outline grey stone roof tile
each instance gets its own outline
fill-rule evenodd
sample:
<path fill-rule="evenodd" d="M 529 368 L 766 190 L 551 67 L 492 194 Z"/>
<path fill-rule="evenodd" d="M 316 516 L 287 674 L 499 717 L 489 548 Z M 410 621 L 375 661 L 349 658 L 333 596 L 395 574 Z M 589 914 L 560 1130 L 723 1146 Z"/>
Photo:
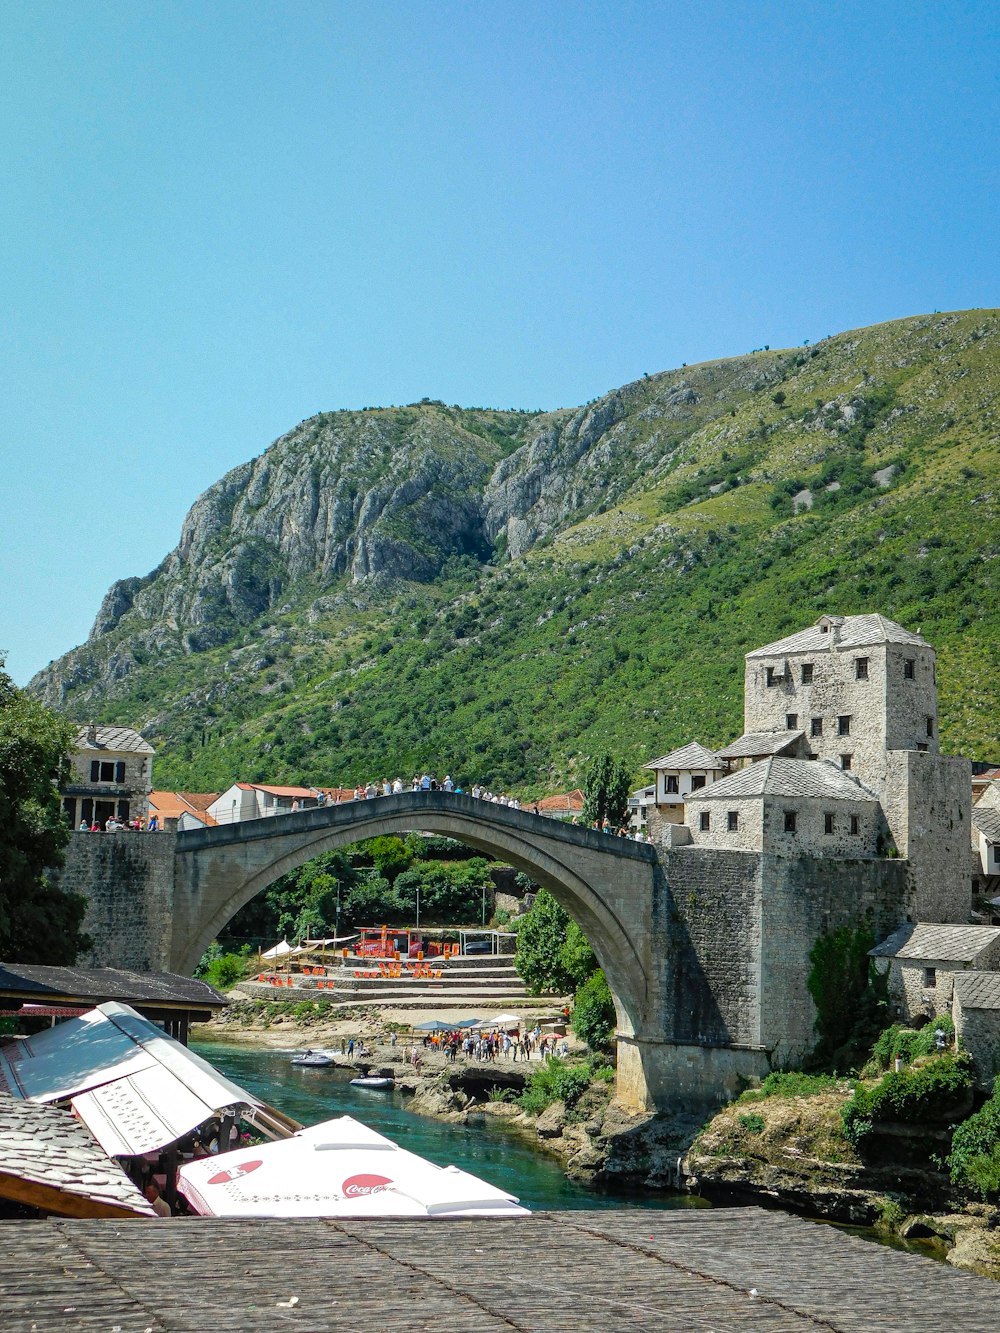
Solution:
<path fill-rule="evenodd" d="M 823 618 L 813 626 L 754 650 L 745 656 L 750 659 L 786 654 L 828 651 L 835 646 L 838 650 L 892 643 L 930 647 L 921 635 L 910 632 L 900 625 L 879 614 L 864 614 L 851 616 Z M 823 619 L 836 625 L 837 633 L 825 632 L 822 627 Z"/>
<path fill-rule="evenodd" d="M 972 807 L 972 824 L 991 841 L 1000 842 L 1000 811 L 989 807 L 976 806 Z"/>
<path fill-rule="evenodd" d="M 84 1125 L 69 1110 L 22 1100 L 0 1092 L 0 1197 L 13 1197 L 4 1186 L 4 1177 L 11 1177 L 98 1202 L 107 1202 L 145 1216 L 155 1216 L 155 1212 L 118 1164 L 107 1156 Z"/>
<path fill-rule="evenodd" d="M 886 939 L 870 951 L 870 956 L 948 962 L 973 962 L 1000 937 L 1000 927 L 934 923 L 905 923 Z"/>
<path fill-rule="evenodd" d="M 89 738 L 90 728 L 84 725 L 78 729 L 75 740 L 75 746 L 79 751 L 112 752 L 134 752 L 152 755 L 156 752 L 140 734 L 129 728 L 99 724 L 94 730 L 94 739 Z"/>
<path fill-rule="evenodd" d="M 657 770 L 668 769 L 686 770 L 699 769 L 718 769 L 722 767 L 719 755 L 694 740 L 660 758 L 645 763 L 644 768 Z"/>
<path fill-rule="evenodd" d="M 769 755 L 779 754 L 805 735 L 802 730 L 789 730 L 772 732 L 746 733 L 735 741 L 718 752 L 719 758 L 728 759 L 747 757 L 762 758 Z"/>
<path fill-rule="evenodd" d="M 693 801 L 772 796 L 789 798 L 798 797 L 859 802 L 875 802 L 877 798 L 848 773 L 828 761 L 822 760 L 814 761 L 771 757 L 759 761 L 714 783 L 688 798 Z"/>
<path fill-rule="evenodd" d="M 12 995 L 42 1003 L 48 998 L 72 998 L 95 1004 L 109 1000 L 176 1005 L 188 1004 L 221 1009 L 226 1002 L 224 997 L 206 982 L 172 973 L 142 972 L 112 968 L 61 967 L 0 962 L 0 997 Z"/>
<path fill-rule="evenodd" d="M 955 973 L 954 984 L 958 999 L 963 1009 L 977 1009 L 1000 1010 L 1000 972 L 992 971 L 970 971 Z"/>

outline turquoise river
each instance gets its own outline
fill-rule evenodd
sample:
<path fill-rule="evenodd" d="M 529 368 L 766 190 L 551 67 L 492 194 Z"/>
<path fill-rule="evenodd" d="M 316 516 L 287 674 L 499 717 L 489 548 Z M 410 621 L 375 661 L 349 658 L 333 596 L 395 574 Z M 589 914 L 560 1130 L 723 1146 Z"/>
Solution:
<path fill-rule="evenodd" d="M 567 1179 L 556 1160 L 532 1148 L 505 1126 L 485 1117 L 468 1126 L 409 1113 L 401 1093 L 358 1089 L 349 1085 L 350 1073 L 341 1070 L 297 1068 L 290 1065 L 290 1052 L 246 1045 L 235 1046 L 201 1042 L 191 1047 L 236 1083 L 307 1125 L 341 1115 L 352 1115 L 407 1149 L 441 1165 L 454 1164 L 517 1196 L 530 1209 L 669 1208 L 706 1206 L 703 1200 L 681 1195 L 593 1191 Z"/>

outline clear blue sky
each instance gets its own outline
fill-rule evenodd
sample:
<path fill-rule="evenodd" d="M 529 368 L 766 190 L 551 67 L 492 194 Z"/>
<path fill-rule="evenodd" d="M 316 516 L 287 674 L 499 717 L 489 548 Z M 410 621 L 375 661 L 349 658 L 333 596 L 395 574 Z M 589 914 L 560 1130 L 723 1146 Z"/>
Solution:
<path fill-rule="evenodd" d="M 577 404 L 647 372 L 931 310 L 998 306 L 1000 45 L 993 3 L 544 3 L 249 2 L 5 0 L 0 3 L 0 460 L 0 645 L 18 682 L 86 637 L 103 593 L 115 578 L 148 572 L 175 545 L 184 513 L 204 487 L 314 411 L 412 401 L 425 395 L 470 405 L 553 407 Z"/>

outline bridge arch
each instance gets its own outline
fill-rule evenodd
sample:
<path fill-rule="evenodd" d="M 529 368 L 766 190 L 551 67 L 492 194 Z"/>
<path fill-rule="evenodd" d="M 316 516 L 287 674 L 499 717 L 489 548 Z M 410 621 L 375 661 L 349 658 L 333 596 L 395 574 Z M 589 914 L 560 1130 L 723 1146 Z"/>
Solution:
<path fill-rule="evenodd" d="M 280 876 L 294 870 L 318 855 L 373 837 L 421 831 L 444 834 L 521 870 L 549 889 L 585 932 L 615 999 L 619 1037 L 632 1037 L 648 1010 L 653 979 L 636 943 L 649 906 L 651 874 L 656 858 L 653 848 L 468 797 L 424 792 L 363 800 L 216 828 L 184 832 L 177 836 L 172 957 L 175 969 L 190 974 L 207 947 L 239 909 Z"/>

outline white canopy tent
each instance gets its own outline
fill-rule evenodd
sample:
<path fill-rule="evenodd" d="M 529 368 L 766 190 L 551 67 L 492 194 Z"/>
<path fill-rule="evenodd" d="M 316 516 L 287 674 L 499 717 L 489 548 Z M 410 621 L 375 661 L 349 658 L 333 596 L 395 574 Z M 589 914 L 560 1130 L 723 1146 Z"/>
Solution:
<path fill-rule="evenodd" d="M 178 1187 L 200 1215 L 222 1217 L 388 1217 L 527 1216 L 528 1212 L 509 1194 L 452 1165 L 441 1169 L 346 1115 L 303 1130 L 288 1139 L 190 1162 L 179 1168 Z"/>
<path fill-rule="evenodd" d="M 275 960 L 300 953 L 302 950 L 293 946 L 288 943 L 287 939 L 282 939 L 279 943 L 266 951 L 262 951 L 261 956 L 264 959 Z"/>

